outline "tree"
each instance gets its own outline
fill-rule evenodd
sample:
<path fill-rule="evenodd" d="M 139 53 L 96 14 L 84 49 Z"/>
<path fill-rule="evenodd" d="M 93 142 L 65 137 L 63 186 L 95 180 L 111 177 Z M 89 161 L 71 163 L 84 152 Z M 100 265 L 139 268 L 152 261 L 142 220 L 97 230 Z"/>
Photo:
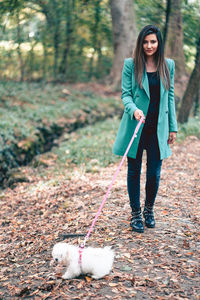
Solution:
<path fill-rule="evenodd" d="M 169 4 L 175 1 L 165 0 L 134 0 L 134 8 L 132 0 L 33 0 L 5 0 L 0 2 L 0 29 L 1 43 L 0 54 L 2 58 L 0 62 L 1 73 L 0 77 L 13 79 L 20 78 L 26 80 L 37 79 L 73 81 L 85 81 L 98 79 L 107 80 L 115 87 L 120 87 L 121 69 L 124 58 L 131 56 L 136 41 L 136 26 L 139 30 L 147 24 L 156 24 L 164 34 L 169 29 L 167 36 L 171 35 L 170 30 L 172 13 Z M 198 34 L 197 29 L 199 25 L 199 0 L 190 1 L 182 0 L 181 9 L 183 20 L 184 50 L 187 66 L 190 70 L 195 58 L 195 45 Z M 183 81 L 178 85 L 176 84 L 176 94 L 182 96 L 178 89 L 180 85 L 180 91 L 184 91 L 183 86 Z M 171 46 L 177 44 L 183 53 L 183 46 L 176 37 Z M 174 53 L 167 54 L 176 60 L 176 71 L 178 72 L 179 64 Z M 169 26 L 164 27 L 167 20 L 169 20 Z M 185 86 L 186 84 L 189 77 L 185 77 Z M 106 78 L 109 73 L 110 77 Z"/>
<path fill-rule="evenodd" d="M 185 58 L 183 48 L 183 34 L 182 25 L 181 4 L 181 0 L 167 0 L 171 2 L 167 4 L 167 9 L 168 7 L 166 19 L 168 22 L 168 28 L 165 28 L 165 38 L 166 42 L 165 47 L 165 52 L 166 56 L 173 58 L 175 61 L 176 67 L 175 80 L 177 81 L 181 81 L 183 76 L 186 74 L 185 63 Z"/>
<path fill-rule="evenodd" d="M 195 66 L 190 77 L 189 82 L 187 86 L 187 88 L 183 97 L 181 106 L 179 112 L 178 116 L 178 120 L 180 123 L 184 123 L 188 121 L 189 115 L 196 96 L 199 88 L 200 76 L 200 33 L 197 42 L 197 49 L 196 53 Z"/>
<path fill-rule="evenodd" d="M 19 60 L 20 68 L 20 81 L 24 81 L 24 65 L 21 49 L 22 38 L 21 33 L 21 27 L 20 22 L 19 11 L 17 8 L 16 13 L 17 29 L 17 33 L 16 38 L 17 36 L 16 40 L 18 45 L 17 47 L 17 51 Z"/>
<path fill-rule="evenodd" d="M 165 17 L 165 25 L 163 35 L 163 41 L 165 45 L 167 37 L 169 25 L 169 19 L 171 8 L 171 0 L 167 0 L 167 3 Z"/>
<path fill-rule="evenodd" d="M 110 78 L 112 82 L 113 87 L 115 88 L 119 87 L 120 79 L 121 81 L 121 70 L 124 58 L 132 56 L 133 50 L 135 46 L 136 42 L 136 22 L 134 9 L 132 0 L 126 0 L 122 1 L 118 0 L 110 0 L 112 23 L 113 39 L 114 55 L 112 68 L 110 74 Z"/>
<path fill-rule="evenodd" d="M 65 28 L 65 37 L 64 48 L 62 56 L 62 59 L 59 68 L 59 75 L 66 77 L 67 66 L 67 62 L 70 49 L 72 41 L 73 25 L 73 18 L 75 13 L 74 11 L 75 5 L 75 1 L 73 0 L 65 0 L 64 3 L 64 14 L 66 19 Z"/>
<path fill-rule="evenodd" d="M 198 116 L 199 112 L 200 102 L 200 85 L 199 88 L 197 86 L 197 90 L 196 95 L 194 101 L 194 116 Z"/>
<path fill-rule="evenodd" d="M 101 10 L 100 5 L 102 1 L 100 0 L 95 0 L 94 2 L 93 0 L 94 9 L 93 7 L 94 13 L 93 19 L 94 18 L 93 23 L 92 21 L 90 25 L 91 35 L 91 45 L 94 50 L 91 56 L 89 64 L 89 77 L 90 79 L 93 75 L 94 71 L 94 61 L 95 55 L 98 55 L 98 62 L 101 58 L 101 49 L 99 35 L 99 29 L 101 17 Z"/>

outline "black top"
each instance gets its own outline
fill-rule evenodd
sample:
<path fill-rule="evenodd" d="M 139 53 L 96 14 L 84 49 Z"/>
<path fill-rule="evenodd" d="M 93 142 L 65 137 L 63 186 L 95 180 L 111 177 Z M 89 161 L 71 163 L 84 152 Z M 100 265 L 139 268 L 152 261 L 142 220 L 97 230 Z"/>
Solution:
<path fill-rule="evenodd" d="M 149 83 L 150 101 L 150 102 L 146 118 L 144 126 L 145 129 L 148 130 L 155 132 L 157 132 L 157 124 L 159 111 L 160 95 L 160 78 L 157 72 L 147 72 L 148 79 Z"/>

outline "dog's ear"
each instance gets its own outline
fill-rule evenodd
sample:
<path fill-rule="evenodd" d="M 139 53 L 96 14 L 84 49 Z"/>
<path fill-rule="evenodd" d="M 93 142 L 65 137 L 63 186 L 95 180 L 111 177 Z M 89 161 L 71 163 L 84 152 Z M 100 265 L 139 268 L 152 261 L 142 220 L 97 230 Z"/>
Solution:
<path fill-rule="evenodd" d="M 67 249 L 63 258 L 63 266 L 64 264 L 67 268 L 69 266 L 70 262 L 69 252 Z"/>

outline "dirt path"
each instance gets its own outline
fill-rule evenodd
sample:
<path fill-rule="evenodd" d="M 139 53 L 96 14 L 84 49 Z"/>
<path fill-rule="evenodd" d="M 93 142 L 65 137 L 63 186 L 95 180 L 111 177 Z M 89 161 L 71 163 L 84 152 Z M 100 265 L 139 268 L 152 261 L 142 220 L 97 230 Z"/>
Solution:
<path fill-rule="evenodd" d="M 156 229 L 145 228 L 143 235 L 132 232 L 129 226 L 130 211 L 126 188 L 126 166 L 121 170 L 88 244 L 97 246 L 112 245 L 116 253 L 112 274 L 103 279 L 96 281 L 87 276 L 68 281 L 62 280 L 49 265 L 52 247 L 56 242 L 62 240 L 61 234 L 78 233 L 86 233 L 98 208 L 116 169 L 117 165 L 102 169 L 100 173 L 90 174 L 84 174 L 78 169 L 72 174 L 65 174 L 59 178 L 41 178 L 27 167 L 23 170 L 29 176 L 30 182 L 17 185 L 14 190 L 6 190 L 0 194 L 1 210 L 1 259 L 0 282 L 1 280 L 0 299 L 140 299 L 199 299 L 200 291 L 200 285 L 198 269 L 199 251 L 199 203 L 200 197 L 199 168 L 200 146 L 199 140 L 194 137 L 188 137 L 184 143 L 173 145 L 173 156 L 163 163 L 161 183 L 155 209 Z M 141 201 L 143 206 L 144 196 L 145 162 L 142 170 Z M 79 242 L 78 238 L 72 238 L 65 241 L 75 244 Z"/>

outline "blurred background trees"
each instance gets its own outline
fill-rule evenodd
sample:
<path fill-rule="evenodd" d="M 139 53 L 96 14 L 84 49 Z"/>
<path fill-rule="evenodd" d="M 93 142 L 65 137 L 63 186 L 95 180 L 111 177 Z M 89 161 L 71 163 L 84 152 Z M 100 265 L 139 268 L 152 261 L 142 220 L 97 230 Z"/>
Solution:
<path fill-rule="evenodd" d="M 136 45 L 137 31 L 134 6 L 132 0 L 126 0 L 122 1 L 118 0 L 111 0 L 110 3 L 112 20 L 113 42 L 113 63 L 112 68 L 110 73 L 110 77 L 112 84 L 115 89 L 120 86 L 121 74 L 121 67 L 123 63 L 125 57 L 131 57 L 133 54 L 133 47 Z"/>
<path fill-rule="evenodd" d="M 165 42 L 166 55 L 174 59 L 176 64 L 176 94 L 179 99 L 184 99 L 184 92 L 189 82 L 195 91 L 189 96 L 190 108 L 195 101 L 196 112 L 199 106 L 199 86 L 198 69 L 198 50 L 200 10 L 199 0 L 127 0 L 121 1 L 115 0 L 9 0 L 0 1 L 0 56 L 0 80 L 34 81 L 75 82 L 82 81 L 87 82 L 92 80 L 110 84 L 114 89 L 120 89 L 121 70 L 124 58 L 132 55 L 138 33 L 142 27 L 148 24 L 155 24 L 161 29 Z M 189 77 L 193 70 L 198 75 Z M 179 118 L 180 122 L 187 120 L 187 117 Z M 179 106 L 183 105 L 185 100 L 179 102 Z"/>
<path fill-rule="evenodd" d="M 166 28 L 167 26 L 167 33 L 165 37 L 165 54 L 167 57 L 171 57 L 175 60 L 176 66 L 175 80 L 181 82 L 183 77 L 186 73 L 186 68 L 184 51 L 183 46 L 183 32 L 182 17 L 181 4 L 181 0 L 169 0 L 168 22 Z"/>
<path fill-rule="evenodd" d="M 1 46 L 0 50 L 1 54 L 1 78 L 5 78 L 25 80 L 40 80 L 42 79 L 60 81 L 87 81 L 93 78 L 97 79 L 103 77 L 108 74 L 112 64 L 112 30 L 110 8 L 108 1 L 96 0 L 92 1 L 62 0 L 46 0 L 16 1 L 16 5 L 10 5 L 11 1 L 0 2 L 1 26 Z"/>

